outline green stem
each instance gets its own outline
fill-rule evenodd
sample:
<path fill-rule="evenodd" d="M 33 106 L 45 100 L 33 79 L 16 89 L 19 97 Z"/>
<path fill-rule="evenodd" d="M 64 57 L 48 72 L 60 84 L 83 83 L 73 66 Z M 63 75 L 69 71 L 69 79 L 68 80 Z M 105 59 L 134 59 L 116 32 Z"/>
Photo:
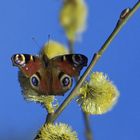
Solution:
<path fill-rule="evenodd" d="M 93 140 L 93 137 L 90 125 L 88 113 L 87 115 L 83 110 L 83 115 L 85 126 L 86 129 L 84 130 L 86 130 L 85 133 L 87 140 Z"/>
<path fill-rule="evenodd" d="M 136 11 L 140 6 L 140 2 L 139 0 L 136 4 L 130 11 L 127 15 L 128 16 L 123 17 L 123 19 L 119 20 L 120 22 L 118 23 L 113 31 L 109 37 L 98 52 L 94 54 L 92 59 L 88 67 L 77 83 L 73 90 L 71 92 L 61 105 L 59 107 L 54 114 L 50 117 L 49 122 L 54 122 L 61 113 L 70 102 L 76 95 L 83 82 L 84 82 L 86 78 L 93 68 L 99 59 L 103 54 L 108 47 L 109 45 L 118 33 L 120 30 L 128 20 Z"/>
<path fill-rule="evenodd" d="M 74 42 L 70 40 L 68 40 L 69 53 L 72 54 L 74 53 Z"/>

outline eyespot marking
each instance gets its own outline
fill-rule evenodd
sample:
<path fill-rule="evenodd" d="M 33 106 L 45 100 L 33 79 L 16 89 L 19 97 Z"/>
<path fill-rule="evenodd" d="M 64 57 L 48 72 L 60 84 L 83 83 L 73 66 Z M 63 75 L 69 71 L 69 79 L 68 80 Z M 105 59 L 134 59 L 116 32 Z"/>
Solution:
<path fill-rule="evenodd" d="M 82 63 L 82 59 L 83 60 L 81 55 L 73 55 L 72 58 L 73 62 L 77 65 L 76 66 Z"/>
<path fill-rule="evenodd" d="M 23 67 L 25 66 L 25 56 L 22 54 L 17 54 L 14 56 L 14 60 L 15 64 L 19 65 Z"/>
<path fill-rule="evenodd" d="M 66 87 L 70 88 L 72 83 L 72 80 L 70 76 L 66 74 L 65 75 L 62 71 L 59 75 L 60 82 L 63 87 L 64 88 L 68 88 Z"/>
<path fill-rule="evenodd" d="M 40 84 L 40 80 L 38 76 L 35 74 L 33 74 L 30 78 L 30 83 L 33 88 L 38 88 L 39 84 Z"/>

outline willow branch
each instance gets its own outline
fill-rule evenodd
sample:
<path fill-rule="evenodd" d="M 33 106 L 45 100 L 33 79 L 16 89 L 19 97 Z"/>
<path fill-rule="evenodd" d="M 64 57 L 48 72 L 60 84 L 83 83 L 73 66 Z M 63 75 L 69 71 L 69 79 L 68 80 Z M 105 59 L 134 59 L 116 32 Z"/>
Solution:
<path fill-rule="evenodd" d="M 71 54 L 74 53 L 74 42 L 70 40 L 68 40 L 69 53 Z"/>
<path fill-rule="evenodd" d="M 93 68 L 99 59 L 103 54 L 108 47 L 110 43 L 111 43 L 118 33 L 128 20 L 136 11 L 140 6 L 140 1 L 138 1 L 134 6 L 132 9 L 127 9 L 127 11 L 124 11 L 122 12 L 120 17 L 115 28 L 109 37 L 105 42 L 101 48 L 100 48 L 98 52 L 94 54 L 92 59 L 88 67 L 77 83 L 76 85 L 68 96 L 55 112 L 51 117 L 50 116 L 48 120 L 47 118 L 47 122 L 54 122 L 61 113 L 70 102 L 76 95 L 78 90 L 81 86 L 83 82 L 84 82 L 86 78 Z"/>
<path fill-rule="evenodd" d="M 89 119 L 89 118 L 88 114 L 83 111 L 83 115 L 85 126 L 85 133 L 87 140 L 93 140 L 93 134 L 91 130 Z"/>
<path fill-rule="evenodd" d="M 85 127 L 85 135 L 87 140 L 93 140 L 93 136 L 90 125 L 88 114 L 87 114 L 82 110 L 81 110 L 83 114 L 83 116 Z M 74 42 L 73 42 L 69 40 L 68 41 L 69 52 L 73 54 L 74 52 Z M 77 82 L 79 78 L 80 77 L 75 77 L 75 81 Z"/>

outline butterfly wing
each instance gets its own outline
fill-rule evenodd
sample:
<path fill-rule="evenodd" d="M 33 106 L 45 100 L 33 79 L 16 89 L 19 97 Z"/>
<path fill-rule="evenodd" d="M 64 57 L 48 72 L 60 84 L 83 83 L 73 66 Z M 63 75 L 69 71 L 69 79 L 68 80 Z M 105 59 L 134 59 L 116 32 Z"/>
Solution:
<path fill-rule="evenodd" d="M 33 74 L 37 72 L 40 68 L 41 66 L 42 68 L 42 64 L 40 60 L 39 56 L 36 56 L 28 54 L 15 54 L 11 57 L 13 65 L 18 67 L 22 72 L 22 73 L 28 77 L 32 76 Z"/>
<path fill-rule="evenodd" d="M 50 69 L 51 79 L 51 90 L 50 94 L 57 95 L 62 95 L 67 91 L 69 90 L 72 85 L 72 77 L 79 76 L 80 72 L 83 67 L 87 65 L 87 57 L 83 55 L 79 54 L 67 54 L 69 55 L 64 55 L 55 57 L 50 60 L 48 64 L 48 68 Z"/>
<path fill-rule="evenodd" d="M 88 61 L 87 57 L 81 54 L 67 54 L 69 55 L 65 55 L 54 57 L 54 58 L 50 60 L 51 65 L 53 65 L 53 67 L 56 67 L 61 71 L 73 77 L 81 75 L 80 74 L 80 72 L 84 66 L 87 66 L 87 61 Z"/>
<path fill-rule="evenodd" d="M 11 57 L 13 65 L 18 67 L 22 73 L 22 77 L 27 80 L 24 80 L 24 83 L 21 83 L 21 86 L 25 89 L 26 89 L 25 84 L 26 86 L 28 82 L 28 88 L 32 88 L 34 90 L 39 94 L 37 95 L 47 95 L 49 94 L 50 86 L 50 80 L 51 78 L 49 72 L 42 62 L 42 59 L 38 56 L 36 56 L 28 54 L 16 54 Z M 23 80 L 20 80 L 20 76 L 18 80 L 22 82 Z"/>
<path fill-rule="evenodd" d="M 72 78 L 67 74 L 66 74 L 59 69 L 57 68 L 59 67 L 52 67 L 48 70 L 52 70 L 49 72 L 50 78 L 49 84 L 50 82 L 49 89 L 49 95 L 64 95 L 65 92 L 69 89 L 70 89 L 70 88 L 72 84 Z"/>
<path fill-rule="evenodd" d="M 79 76 L 80 72 L 83 67 L 87 65 L 87 57 L 83 55 L 79 54 L 72 54 L 60 56 L 55 57 L 50 60 L 48 59 L 44 59 L 38 56 L 34 56 L 29 54 L 16 54 L 12 56 L 12 59 L 13 65 L 17 66 L 19 68 L 23 75 L 27 80 L 23 80 L 26 82 L 27 81 L 30 85 L 28 86 L 37 92 L 39 96 L 42 95 L 62 95 L 68 90 L 69 90 L 72 85 L 72 77 L 77 76 Z M 23 83 L 22 86 L 25 90 L 26 88 Z"/>

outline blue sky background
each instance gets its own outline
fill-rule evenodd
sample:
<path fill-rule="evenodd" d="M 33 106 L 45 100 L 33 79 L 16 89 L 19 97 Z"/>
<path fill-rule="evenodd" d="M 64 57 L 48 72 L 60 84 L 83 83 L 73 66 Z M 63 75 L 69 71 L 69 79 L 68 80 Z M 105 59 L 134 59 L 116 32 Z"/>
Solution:
<path fill-rule="evenodd" d="M 1 90 L 0 99 L 0 140 L 29 140 L 33 139 L 37 131 L 44 123 L 46 116 L 46 111 L 38 104 L 30 102 L 26 102 L 21 94 L 21 90 L 17 78 L 17 73 L 18 69 L 12 66 L 10 57 L 16 53 L 22 53 L 37 54 L 42 46 L 48 39 L 48 34 L 50 34 L 51 38 L 62 43 L 66 44 L 66 38 L 62 29 L 58 22 L 59 10 L 63 0 L 12 0 L 0 0 L 0 61 L 1 59 L 0 68 L 0 92 Z M 93 71 L 102 71 L 108 74 L 110 78 L 117 86 L 120 92 L 120 97 L 118 102 L 114 109 L 108 113 L 100 116 L 90 116 L 92 129 L 94 133 L 95 140 L 136 140 L 140 139 L 139 129 L 140 131 L 140 50 L 140 10 L 138 10 L 121 31 L 119 34 L 111 44 L 109 48 L 97 64 Z M 102 0 L 88 0 L 87 3 L 89 10 L 87 29 L 83 36 L 82 41 L 75 44 L 75 52 L 85 54 L 88 58 L 90 62 L 92 56 L 102 45 L 115 26 L 121 11 L 127 7 L 132 7 L 138 0 L 113 0 L 104 1 Z M 77 131 L 80 140 L 85 140 L 84 135 L 84 128 L 81 111 L 77 104 L 73 101 L 63 112 L 57 121 L 59 121 L 70 124 L 73 129 Z M 40 47 L 40 48 L 32 41 L 32 37 L 35 37 Z"/>

